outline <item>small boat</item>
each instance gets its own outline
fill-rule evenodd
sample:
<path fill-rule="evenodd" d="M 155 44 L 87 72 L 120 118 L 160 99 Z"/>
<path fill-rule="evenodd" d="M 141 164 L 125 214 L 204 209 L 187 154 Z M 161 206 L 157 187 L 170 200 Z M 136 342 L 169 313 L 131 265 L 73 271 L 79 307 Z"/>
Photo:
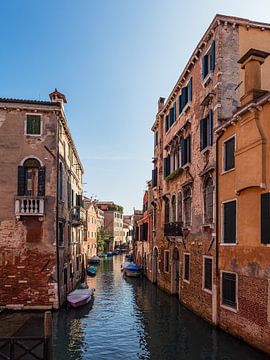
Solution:
<path fill-rule="evenodd" d="M 67 299 L 68 302 L 73 308 L 77 308 L 86 304 L 89 303 L 92 298 L 94 294 L 94 289 L 77 289 L 68 294 Z"/>
<path fill-rule="evenodd" d="M 100 262 L 100 258 L 97 256 L 92 256 L 91 258 L 90 256 L 89 263 L 92 264 L 99 264 Z"/>
<path fill-rule="evenodd" d="M 92 276 L 92 277 L 96 276 L 97 269 L 93 266 L 91 266 L 86 269 L 87 275 Z"/>
<path fill-rule="evenodd" d="M 139 266 L 137 264 L 133 263 L 130 262 L 123 266 L 123 274 L 129 277 L 139 277 L 141 274 L 141 270 Z"/>
<path fill-rule="evenodd" d="M 132 262 L 133 262 L 134 258 L 133 255 L 129 254 L 130 255 L 126 255 L 125 258 L 127 261 Z"/>
<path fill-rule="evenodd" d="M 113 252 L 107 252 L 107 257 L 112 257 L 113 256 Z"/>
<path fill-rule="evenodd" d="M 99 254 L 99 257 L 107 257 L 107 254 L 106 253 L 103 253 Z"/>

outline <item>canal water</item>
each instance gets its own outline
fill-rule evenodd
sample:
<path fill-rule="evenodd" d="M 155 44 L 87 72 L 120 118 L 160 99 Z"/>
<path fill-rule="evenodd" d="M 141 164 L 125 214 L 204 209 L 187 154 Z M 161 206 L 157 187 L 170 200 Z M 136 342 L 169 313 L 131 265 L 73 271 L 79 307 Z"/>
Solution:
<path fill-rule="evenodd" d="M 88 278 L 88 285 L 96 289 L 94 302 L 79 309 L 69 310 L 63 309 L 59 312 L 54 314 L 55 333 L 54 338 L 54 359 L 59 360 L 123 360 L 143 359 L 164 360 L 172 360 L 176 359 L 191 360 L 201 359 L 206 360 L 269 360 L 269 357 L 227 334 L 213 328 L 207 323 L 180 305 L 176 297 L 170 296 L 145 279 L 137 279 L 123 278 L 120 268 L 123 257 L 117 256 L 113 258 L 102 259 L 96 278 Z"/>

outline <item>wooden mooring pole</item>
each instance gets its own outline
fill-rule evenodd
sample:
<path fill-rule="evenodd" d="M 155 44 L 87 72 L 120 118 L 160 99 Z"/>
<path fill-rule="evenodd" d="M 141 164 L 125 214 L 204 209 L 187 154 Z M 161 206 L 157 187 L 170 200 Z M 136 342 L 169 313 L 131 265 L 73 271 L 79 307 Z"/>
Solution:
<path fill-rule="evenodd" d="M 50 311 L 46 311 L 44 314 L 44 337 L 45 335 L 48 339 L 47 346 L 47 359 L 45 360 L 53 360 L 53 356 L 52 341 L 53 328 L 52 325 L 52 314 Z"/>

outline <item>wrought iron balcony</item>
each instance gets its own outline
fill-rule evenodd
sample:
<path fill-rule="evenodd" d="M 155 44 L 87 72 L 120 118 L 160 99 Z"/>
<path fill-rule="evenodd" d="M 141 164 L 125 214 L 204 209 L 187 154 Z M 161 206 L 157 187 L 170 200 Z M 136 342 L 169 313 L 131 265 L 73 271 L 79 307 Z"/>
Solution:
<path fill-rule="evenodd" d="M 70 211 L 71 215 L 71 219 L 72 225 L 77 226 L 84 224 L 86 221 L 86 211 L 83 207 L 79 206 L 75 206 L 77 207 L 73 207 Z"/>
<path fill-rule="evenodd" d="M 181 222 L 172 222 L 168 223 L 165 223 L 164 226 L 164 236 L 182 236 L 183 234 L 183 229 L 182 231 L 183 223 Z"/>
<path fill-rule="evenodd" d="M 15 197 L 15 213 L 16 217 L 23 216 L 42 216 L 45 214 L 44 209 L 44 197 L 21 196 L 20 196 Z"/>

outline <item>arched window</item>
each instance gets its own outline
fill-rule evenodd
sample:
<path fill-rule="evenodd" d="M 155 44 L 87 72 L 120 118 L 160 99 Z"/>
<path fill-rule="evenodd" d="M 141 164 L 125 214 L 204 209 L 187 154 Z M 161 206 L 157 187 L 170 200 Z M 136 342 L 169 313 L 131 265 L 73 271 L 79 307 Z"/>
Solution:
<path fill-rule="evenodd" d="M 212 223 L 213 221 L 213 182 L 212 177 L 209 176 L 205 179 L 204 184 L 204 222 L 207 223 Z"/>
<path fill-rule="evenodd" d="M 18 196 L 32 196 L 34 197 L 39 196 L 45 196 L 45 167 L 41 166 L 39 160 L 35 158 L 29 158 L 24 161 L 23 165 L 18 167 Z"/>
<path fill-rule="evenodd" d="M 165 204 L 164 219 L 164 223 L 166 224 L 170 222 L 170 218 L 169 220 L 170 216 L 169 217 L 170 207 L 169 200 L 166 196 L 165 200 Z"/>
<path fill-rule="evenodd" d="M 176 222 L 176 196 L 174 195 L 172 196 L 171 205 L 171 210 L 172 208 L 171 217 L 171 222 L 174 222 L 172 223 Z"/>
<path fill-rule="evenodd" d="M 192 187 L 188 186 L 184 189 L 183 194 L 184 214 L 185 220 L 185 224 L 186 226 L 190 226 L 191 224 L 191 205 L 192 201 L 191 192 L 191 188 Z"/>
<path fill-rule="evenodd" d="M 183 206 L 182 201 L 182 192 L 179 192 L 178 195 L 178 208 L 177 206 L 178 213 L 177 211 L 178 216 L 177 220 L 178 222 L 182 222 L 183 221 L 182 206 Z"/>

